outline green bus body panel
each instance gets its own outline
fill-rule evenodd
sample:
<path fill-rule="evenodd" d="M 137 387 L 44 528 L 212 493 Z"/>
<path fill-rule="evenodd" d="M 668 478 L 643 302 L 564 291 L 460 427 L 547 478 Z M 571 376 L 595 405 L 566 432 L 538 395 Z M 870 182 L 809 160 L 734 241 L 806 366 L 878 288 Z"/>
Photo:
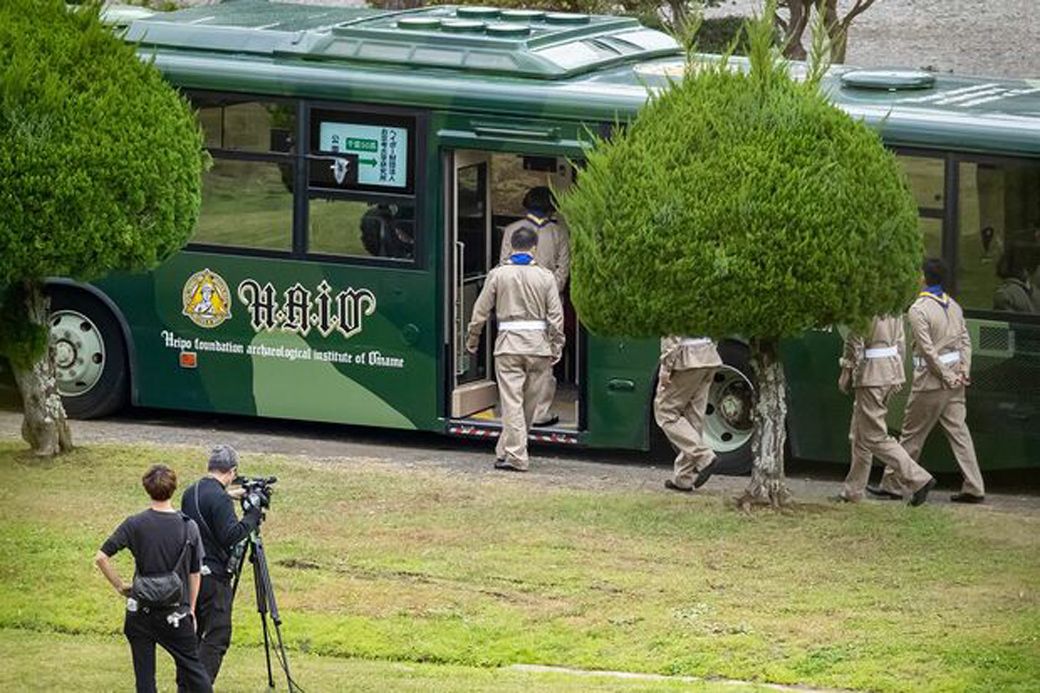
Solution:
<path fill-rule="evenodd" d="M 176 87 L 419 109 L 427 113 L 426 186 L 417 192 L 427 241 L 416 269 L 183 251 L 150 274 L 113 276 L 97 283 L 122 310 L 133 332 L 137 401 L 141 405 L 441 431 L 445 425 L 446 342 L 443 155 L 452 148 L 580 157 L 592 136 L 633 117 L 653 92 L 681 74 L 683 59 L 650 33 L 627 46 L 614 35 L 639 29 L 629 19 L 593 18 L 587 23 L 541 30 L 524 39 L 498 39 L 432 32 L 387 31 L 403 17 L 447 17 L 455 9 L 443 7 L 402 13 L 243 1 L 138 18 L 126 33 Z M 881 131 L 887 145 L 1040 158 L 1040 82 L 936 76 L 934 88 L 894 91 L 841 87 L 842 67 L 831 70 L 823 85 L 837 105 Z M 589 335 L 585 353 L 586 429 L 580 442 L 598 447 L 647 448 L 658 340 L 620 340 Z M 836 391 L 840 333 L 820 331 L 784 342 L 783 353 L 789 376 L 791 449 L 809 459 L 847 461 L 850 400 Z M 1035 365 L 1040 353 L 1018 349 L 975 356 L 968 414 L 983 468 L 1040 464 L 1040 404 L 1030 408 L 1014 397 L 1015 379 Z M 297 283 L 313 293 L 324 280 L 333 294 L 350 289 L 371 291 L 377 307 L 353 336 L 254 330 L 238 289 L 247 280 L 272 284 L 279 296 Z M 215 327 L 201 327 L 183 313 L 188 278 L 207 269 L 221 276 L 231 295 L 231 317 Z M 185 366 L 164 333 L 186 341 L 226 342 L 283 356 L 249 356 L 196 349 L 195 368 Z M 569 43 L 592 46 L 586 61 L 549 65 L 539 50 Z M 926 464 L 937 471 L 954 468 L 943 437 L 935 433 L 926 449 Z M 311 351 L 365 356 L 363 362 L 337 363 L 284 356 Z M 420 48 L 441 50 L 443 63 L 436 68 L 414 58 Z M 472 58 L 485 48 L 498 55 L 517 54 L 510 64 Z M 376 352 L 398 366 L 371 365 L 370 353 Z M 890 425 L 898 429 L 903 401 L 891 411 Z M 1040 343 L 1040 328 L 1030 327 L 1032 344 Z M 982 322 L 971 320 L 977 346 Z M 733 58 L 733 69 L 746 69 L 745 60 Z"/>
<path fill-rule="evenodd" d="M 138 405 L 402 428 L 437 430 L 438 386 L 438 334 L 435 322 L 439 309 L 428 273 L 310 262 L 193 252 L 181 252 L 148 275 L 112 276 L 97 284 L 123 310 L 135 342 Z M 297 284 L 316 295 L 323 280 L 331 287 L 331 296 L 348 289 L 369 291 L 375 298 L 375 311 L 360 318 L 358 332 L 348 338 L 338 331 L 324 337 L 313 327 L 306 336 L 279 328 L 256 331 L 251 325 L 251 313 L 240 297 L 242 284 L 249 280 L 272 285 L 281 311 L 285 304 L 284 292 Z M 184 314 L 188 279 L 207 269 L 226 283 L 230 297 L 230 316 L 216 327 L 201 327 Z M 181 351 L 194 352 L 197 360 L 192 368 L 179 363 Z M 332 362 L 325 355 L 330 354 L 350 354 L 350 362 Z M 214 350 L 213 342 L 223 349 L 241 349 L 238 353 Z"/>
<path fill-rule="evenodd" d="M 1040 326 L 1024 326 L 989 320 L 970 319 L 968 323 L 973 345 L 972 384 L 967 391 L 967 420 L 982 469 L 1006 469 L 1036 466 L 1040 460 L 1040 384 L 1035 376 L 1040 366 Z M 836 385 L 839 374 L 838 358 L 842 348 L 842 336 L 837 331 L 810 331 L 800 338 L 785 341 L 782 350 L 787 373 L 790 408 L 788 423 L 793 449 L 800 458 L 849 463 L 850 451 L 847 425 L 851 416 L 852 398 L 840 393 Z M 945 437 L 936 430 L 929 438 L 922 456 L 922 464 L 930 470 L 954 472 L 958 469 Z M 907 385 L 889 404 L 888 428 L 898 437 L 913 374 L 907 360 Z M 1021 337 L 1015 349 L 1009 341 L 995 349 L 993 335 L 1013 335 Z M 990 335 L 980 334 L 989 329 Z"/>

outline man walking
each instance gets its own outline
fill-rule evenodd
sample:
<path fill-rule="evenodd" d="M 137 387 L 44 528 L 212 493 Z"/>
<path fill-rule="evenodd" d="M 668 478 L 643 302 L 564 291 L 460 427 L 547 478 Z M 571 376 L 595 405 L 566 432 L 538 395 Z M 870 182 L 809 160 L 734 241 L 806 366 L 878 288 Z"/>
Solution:
<path fill-rule="evenodd" d="M 984 486 L 970 433 L 966 424 L 966 386 L 970 384 L 971 344 L 961 306 L 944 291 L 947 271 L 942 259 L 930 258 L 923 263 L 924 289 L 910 308 L 908 315 L 913 337 L 914 367 L 912 388 L 903 423 L 901 445 L 912 458 L 918 459 L 928 435 L 937 422 L 941 424 L 963 475 L 962 490 L 950 497 L 953 502 L 980 503 L 984 500 Z M 904 480 L 887 467 L 879 487 L 867 487 L 871 494 L 884 498 L 897 499 L 902 497 Z"/>
<path fill-rule="evenodd" d="M 473 309 L 472 319 L 468 327 L 467 350 L 476 354 L 480 341 L 480 335 L 492 309 L 497 315 L 498 331 L 494 353 L 503 428 L 496 449 L 496 468 L 517 471 L 526 471 L 528 467 L 527 437 L 541 394 L 540 388 L 545 374 L 560 358 L 564 344 L 563 313 L 556 282 L 552 274 L 537 263 L 534 254 L 539 238 L 531 228 L 522 227 L 513 231 L 510 240 L 514 251 L 505 262 L 491 271 Z"/>
<path fill-rule="evenodd" d="M 917 464 L 888 432 L 886 417 L 889 398 L 900 390 L 905 380 L 904 370 L 905 338 L 902 318 L 895 316 L 876 316 L 866 336 L 851 332 L 847 335 L 840 364 L 842 368 L 838 389 L 847 394 L 853 389 L 855 400 L 850 424 L 851 464 L 842 492 L 836 499 L 845 502 L 857 502 L 862 499 L 870 474 L 872 457 L 876 456 L 903 479 L 912 493 L 910 504 L 914 506 L 922 505 L 936 482 L 930 474 Z"/>
<path fill-rule="evenodd" d="M 565 226 L 554 219 L 555 207 L 551 192 L 547 186 L 538 186 L 530 189 L 524 196 L 523 205 L 527 213 L 525 217 L 505 227 L 500 254 L 500 264 L 505 264 L 516 250 L 512 243 L 512 235 L 519 228 L 531 229 L 537 235 L 537 244 L 534 251 L 534 258 L 538 265 L 552 273 L 555 278 L 558 292 L 562 295 L 568 282 L 570 258 L 569 234 Z M 544 372 L 538 388 L 539 392 L 533 421 L 535 426 L 552 426 L 559 422 L 559 416 L 551 413 L 556 387 L 556 380 L 551 367 Z"/>
<path fill-rule="evenodd" d="M 687 493 L 704 485 L 714 471 L 716 462 L 715 452 L 703 442 L 703 425 L 708 396 L 715 372 L 722 362 L 714 342 L 707 337 L 693 337 L 670 336 L 662 338 L 658 386 L 654 403 L 655 421 L 678 451 L 674 464 L 673 478 L 665 481 L 665 488 Z"/>

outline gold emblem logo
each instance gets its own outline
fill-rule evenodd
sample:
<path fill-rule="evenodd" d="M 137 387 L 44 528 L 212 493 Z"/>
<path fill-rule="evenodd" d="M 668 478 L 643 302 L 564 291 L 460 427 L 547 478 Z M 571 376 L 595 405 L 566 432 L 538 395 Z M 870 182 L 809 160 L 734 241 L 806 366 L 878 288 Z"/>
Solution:
<path fill-rule="evenodd" d="M 185 283 L 182 294 L 183 306 L 183 314 L 200 327 L 211 328 L 218 326 L 231 317 L 231 301 L 229 289 L 225 281 L 217 274 L 207 268 L 192 275 Z"/>

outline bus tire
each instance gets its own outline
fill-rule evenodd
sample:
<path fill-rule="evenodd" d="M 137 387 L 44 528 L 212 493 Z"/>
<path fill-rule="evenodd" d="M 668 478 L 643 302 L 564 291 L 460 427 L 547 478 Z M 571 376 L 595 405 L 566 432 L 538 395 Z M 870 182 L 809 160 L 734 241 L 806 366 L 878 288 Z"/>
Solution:
<path fill-rule="evenodd" d="M 755 383 L 751 369 L 749 348 L 743 343 L 728 340 L 721 343 L 718 348 L 724 365 L 717 370 L 710 392 L 705 419 L 704 435 L 706 440 L 716 453 L 718 464 L 716 473 L 736 476 L 750 474 L 753 462 L 751 442 L 752 426 L 752 399 Z M 668 456 L 672 459 L 677 451 L 657 425 L 651 410 L 651 453 L 654 458 Z M 653 390 L 656 391 L 656 376 Z"/>
<path fill-rule="evenodd" d="M 755 387 L 755 380 L 750 363 L 750 348 L 739 341 L 728 340 L 720 343 L 718 349 L 723 365 L 716 371 L 710 392 L 705 419 L 704 433 L 706 441 L 716 452 L 718 463 L 718 473 L 726 475 L 748 475 L 752 468 L 753 399 Z"/>
<path fill-rule="evenodd" d="M 127 404 L 129 397 L 129 372 L 126 345 L 117 319 L 103 303 L 83 290 L 52 285 L 48 290 L 51 300 L 50 313 L 51 347 L 54 353 L 59 392 L 67 415 L 79 419 L 100 418 L 116 412 Z"/>

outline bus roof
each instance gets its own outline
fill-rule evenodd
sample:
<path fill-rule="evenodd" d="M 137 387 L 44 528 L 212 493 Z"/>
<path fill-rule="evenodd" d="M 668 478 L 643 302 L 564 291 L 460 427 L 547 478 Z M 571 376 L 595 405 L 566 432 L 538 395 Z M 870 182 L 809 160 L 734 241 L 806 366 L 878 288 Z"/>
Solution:
<path fill-rule="evenodd" d="M 676 41 L 629 18 L 464 6 L 437 6 L 399 12 L 241 0 L 136 18 L 124 34 L 180 87 L 341 100 L 494 113 L 515 118 L 531 117 L 608 122 L 633 116 L 653 90 L 682 74 L 684 57 Z M 890 145 L 1040 157 L 1040 81 L 974 78 L 907 70 L 859 70 L 837 65 L 824 80 L 824 89 L 838 106 L 881 130 Z M 743 59 L 733 58 L 735 68 L 747 66 Z"/>

